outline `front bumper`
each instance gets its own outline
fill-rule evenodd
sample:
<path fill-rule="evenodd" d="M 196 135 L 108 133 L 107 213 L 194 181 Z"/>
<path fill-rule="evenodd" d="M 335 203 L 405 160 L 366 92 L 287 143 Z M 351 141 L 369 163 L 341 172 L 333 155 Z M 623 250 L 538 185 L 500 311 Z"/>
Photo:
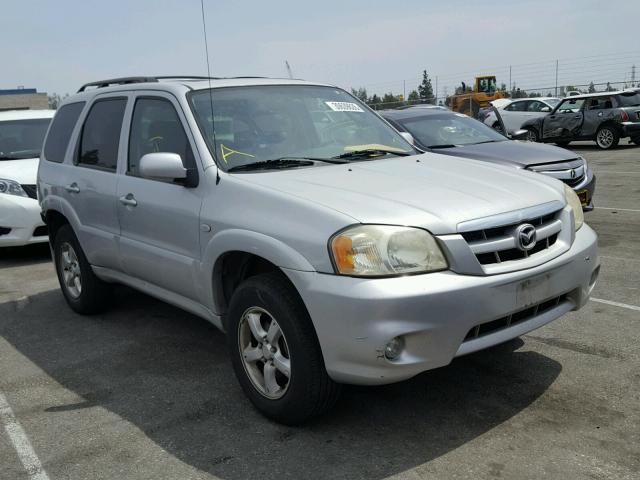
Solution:
<path fill-rule="evenodd" d="M 568 251 L 543 265 L 525 270 L 490 276 L 459 275 L 451 271 L 386 279 L 366 279 L 291 270 L 284 270 L 300 293 L 313 321 L 323 353 L 326 368 L 331 378 L 338 382 L 369 385 L 391 383 L 412 377 L 421 372 L 449 364 L 453 358 L 501 343 L 526 333 L 584 305 L 595 283 L 599 267 L 596 233 L 586 223 L 576 234 L 575 240 Z M 562 301 L 541 313 L 511 326 L 464 342 L 466 335 L 478 325 L 501 318 L 535 304 L 562 295 Z M 395 336 L 404 336 L 405 349 L 397 359 L 390 361 L 384 357 L 384 347 Z"/>
<path fill-rule="evenodd" d="M 21 197 L 12 195 L 0 194 L 0 247 L 14 246 L 18 246 L 48 241 L 48 237 L 41 227 L 45 226 L 40 215 L 41 209 L 37 200 L 26 197 Z"/>

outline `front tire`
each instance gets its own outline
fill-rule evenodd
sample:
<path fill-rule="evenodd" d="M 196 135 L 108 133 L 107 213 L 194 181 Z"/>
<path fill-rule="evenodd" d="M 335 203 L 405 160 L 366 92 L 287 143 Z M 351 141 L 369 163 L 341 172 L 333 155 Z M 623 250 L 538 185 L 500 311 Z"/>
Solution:
<path fill-rule="evenodd" d="M 527 132 L 526 140 L 532 142 L 538 142 L 539 138 L 538 134 L 536 130 L 532 128 L 526 128 Z"/>
<path fill-rule="evenodd" d="M 328 377 L 319 343 L 309 315 L 299 295 L 285 277 L 277 271 L 252 277 L 243 282 L 234 293 L 230 302 L 227 326 L 227 338 L 234 370 L 244 392 L 256 408 L 266 416 L 278 422 L 289 425 L 298 424 L 321 414 L 333 406 L 339 396 L 340 386 Z"/>
<path fill-rule="evenodd" d="M 606 150 L 615 148 L 618 144 L 620 137 L 619 133 L 614 127 L 608 126 L 603 126 L 597 131 L 596 136 L 596 143 L 600 149 Z"/>
<path fill-rule="evenodd" d="M 56 271 L 62 292 L 69 306 L 76 312 L 82 314 L 93 314 L 98 313 L 106 309 L 112 298 L 112 286 L 98 278 L 93 271 L 70 225 L 64 225 L 56 232 L 53 244 L 53 252 Z"/>

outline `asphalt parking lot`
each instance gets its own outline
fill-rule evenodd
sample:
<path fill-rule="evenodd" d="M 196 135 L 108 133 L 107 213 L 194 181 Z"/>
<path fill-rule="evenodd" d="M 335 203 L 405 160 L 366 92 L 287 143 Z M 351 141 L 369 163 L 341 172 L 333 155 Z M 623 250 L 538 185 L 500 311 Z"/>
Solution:
<path fill-rule="evenodd" d="M 103 315 L 85 318 L 71 312 L 60 293 L 46 245 L 0 252 L 0 424 L 0 479 L 129 479 L 364 478 L 368 479 L 467 478 L 640 479 L 640 148 L 624 144 L 619 149 L 604 153 L 587 143 L 572 146 L 586 157 L 597 175 L 596 210 L 586 214 L 586 221 L 598 232 L 602 268 L 599 282 L 587 306 L 513 342 L 456 360 L 450 365 L 399 384 L 373 388 L 348 387 L 335 410 L 305 427 L 291 428 L 272 423 L 256 412 L 242 393 L 232 371 L 222 334 L 203 320 L 131 290 L 120 288 L 113 309 Z"/>

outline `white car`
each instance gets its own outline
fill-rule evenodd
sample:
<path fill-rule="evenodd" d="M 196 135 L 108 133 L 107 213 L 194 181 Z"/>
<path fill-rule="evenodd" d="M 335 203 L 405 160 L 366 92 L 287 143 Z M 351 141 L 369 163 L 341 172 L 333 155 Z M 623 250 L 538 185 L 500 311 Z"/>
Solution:
<path fill-rule="evenodd" d="M 37 200 L 36 183 L 39 158 L 44 138 L 55 110 L 16 110 L 0 112 L 0 247 L 17 246 L 48 241 L 47 229 L 40 215 L 40 208 Z"/>
<path fill-rule="evenodd" d="M 552 111 L 555 106 L 559 103 L 561 99 L 553 97 L 539 97 L 535 98 L 530 98 L 516 99 L 505 104 L 497 105 L 493 104 L 501 113 L 504 123 L 509 133 L 519 130 L 524 122 L 533 118 L 541 117 Z M 500 130 L 500 124 L 494 112 L 489 112 L 483 121 L 487 125 L 497 130 Z"/>

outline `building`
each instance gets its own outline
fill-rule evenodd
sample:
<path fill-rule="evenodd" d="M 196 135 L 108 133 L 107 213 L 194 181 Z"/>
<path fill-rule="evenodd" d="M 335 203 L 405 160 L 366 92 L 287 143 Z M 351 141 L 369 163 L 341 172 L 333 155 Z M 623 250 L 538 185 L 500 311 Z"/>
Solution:
<path fill-rule="evenodd" d="M 49 107 L 47 93 L 38 93 L 36 88 L 18 88 L 16 89 L 0 89 L 0 111 L 10 110 L 39 109 L 48 109 Z"/>

